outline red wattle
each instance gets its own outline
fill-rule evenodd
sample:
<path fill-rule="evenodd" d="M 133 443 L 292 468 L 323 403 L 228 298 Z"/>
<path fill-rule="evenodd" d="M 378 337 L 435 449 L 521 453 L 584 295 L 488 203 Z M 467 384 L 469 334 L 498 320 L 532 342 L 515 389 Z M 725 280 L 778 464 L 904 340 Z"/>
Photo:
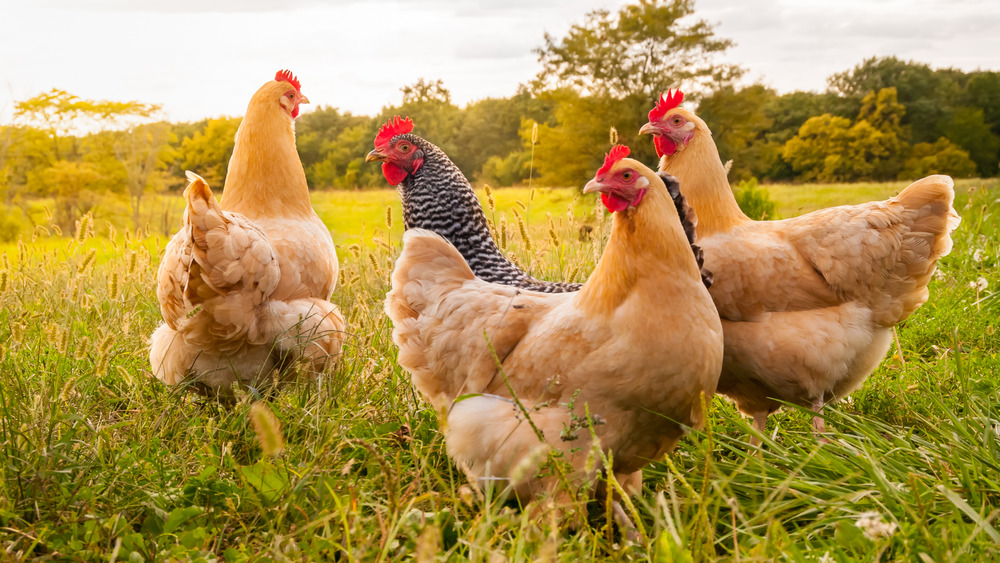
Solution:
<path fill-rule="evenodd" d="M 601 198 L 602 202 L 611 213 L 618 212 L 625 210 L 628 206 L 630 202 L 613 194 L 601 193 Z"/>
<path fill-rule="evenodd" d="M 413 172 L 414 174 L 419 170 L 425 160 L 422 158 L 417 158 L 413 160 Z"/>
<path fill-rule="evenodd" d="M 658 156 L 671 155 L 675 153 L 677 149 L 677 144 L 666 136 L 660 135 L 654 135 L 654 143 Z"/>
<path fill-rule="evenodd" d="M 382 165 L 382 171 L 384 176 L 390 185 L 395 186 L 404 180 L 408 173 L 400 167 L 390 162 L 384 162 Z"/>

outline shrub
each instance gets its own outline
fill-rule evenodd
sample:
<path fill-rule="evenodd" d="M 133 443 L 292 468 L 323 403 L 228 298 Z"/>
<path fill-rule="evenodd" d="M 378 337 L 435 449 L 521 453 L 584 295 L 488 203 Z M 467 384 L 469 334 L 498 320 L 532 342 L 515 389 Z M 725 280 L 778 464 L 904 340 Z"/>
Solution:
<path fill-rule="evenodd" d="M 30 225 L 22 210 L 17 207 L 0 207 L 0 242 L 6 243 L 15 241 L 20 235 L 30 229 Z"/>
<path fill-rule="evenodd" d="M 738 204 L 741 210 L 750 218 L 755 220 L 774 219 L 778 219 L 777 208 L 777 204 L 771 200 L 768 191 L 764 188 L 759 186 L 756 178 L 752 177 L 750 179 L 742 181 L 735 186 L 734 193 Z"/>

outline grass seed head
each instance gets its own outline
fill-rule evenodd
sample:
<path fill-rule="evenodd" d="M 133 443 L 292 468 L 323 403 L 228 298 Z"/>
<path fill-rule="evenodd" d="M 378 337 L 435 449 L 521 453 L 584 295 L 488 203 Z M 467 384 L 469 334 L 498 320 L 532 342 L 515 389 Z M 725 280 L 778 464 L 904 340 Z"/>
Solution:
<path fill-rule="evenodd" d="M 489 209 L 491 213 L 495 212 L 495 199 L 491 188 L 488 184 L 484 184 L 484 188 L 487 199 Z"/>
<path fill-rule="evenodd" d="M 279 455 L 284 449 L 284 440 L 280 423 L 274 413 L 265 403 L 256 402 L 250 407 L 249 417 L 262 450 L 265 455 L 272 457 Z"/>
<path fill-rule="evenodd" d="M 76 232 L 74 237 L 77 242 L 81 243 L 85 241 L 89 234 L 91 234 L 92 217 L 90 213 L 87 213 L 76 222 Z"/>
<path fill-rule="evenodd" d="M 551 213 L 547 213 L 547 217 L 549 225 L 549 229 L 548 233 L 552 244 L 555 248 L 556 247 L 560 246 L 560 242 L 553 219 Z"/>
<path fill-rule="evenodd" d="M 521 215 L 516 215 L 521 238 L 526 250 L 530 251 L 532 248 L 530 236 L 527 229 L 526 225 Z"/>
<path fill-rule="evenodd" d="M 392 207 L 387 205 L 385 211 L 385 224 L 387 229 L 391 229 L 393 224 Z"/>
<path fill-rule="evenodd" d="M 109 293 L 108 295 L 109 299 L 116 299 L 118 296 L 120 288 L 119 277 L 119 273 L 117 269 L 111 272 L 109 284 Z"/>
<path fill-rule="evenodd" d="M 134 251 L 129 251 L 128 275 L 131 275 L 135 273 L 138 263 L 138 253 Z"/>
<path fill-rule="evenodd" d="M 87 271 L 88 267 L 94 263 L 97 253 L 96 249 L 91 249 L 85 257 L 78 271 L 81 275 Z"/>

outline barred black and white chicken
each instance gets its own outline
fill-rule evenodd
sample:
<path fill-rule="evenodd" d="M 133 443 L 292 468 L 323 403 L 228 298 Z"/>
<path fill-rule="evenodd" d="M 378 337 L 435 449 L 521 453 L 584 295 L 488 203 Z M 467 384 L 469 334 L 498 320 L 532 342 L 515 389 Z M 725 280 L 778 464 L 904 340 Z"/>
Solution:
<path fill-rule="evenodd" d="M 383 174 L 390 184 L 397 187 L 402 197 L 403 217 L 406 229 L 420 228 L 432 231 L 448 240 L 461 254 L 477 277 L 486 281 L 546 293 L 559 293 L 577 291 L 583 284 L 545 281 L 534 278 L 507 259 L 500 251 L 492 237 L 482 208 L 469 182 L 461 171 L 440 148 L 420 137 L 412 134 L 413 123 L 411 119 L 397 116 L 383 125 L 375 139 L 375 148 L 366 156 L 366 161 L 381 161 Z"/>

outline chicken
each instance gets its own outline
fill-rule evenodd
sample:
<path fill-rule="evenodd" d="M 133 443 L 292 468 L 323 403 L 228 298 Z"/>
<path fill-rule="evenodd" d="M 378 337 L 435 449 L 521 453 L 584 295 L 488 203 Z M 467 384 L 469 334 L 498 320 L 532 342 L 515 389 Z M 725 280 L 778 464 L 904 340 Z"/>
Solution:
<path fill-rule="evenodd" d="M 390 184 L 398 187 L 402 199 L 404 224 L 407 229 L 418 228 L 434 231 L 446 239 L 457 248 L 477 276 L 487 281 L 548 293 L 557 293 L 578 290 L 582 284 L 543 281 L 533 278 L 502 255 L 491 235 L 481 206 L 468 180 L 446 154 L 433 144 L 411 133 L 413 126 L 412 119 L 396 116 L 383 125 L 375 139 L 375 148 L 366 156 L 366 161 L 381 161 L 383 174 Z"/>
<path fill-rule="evenodd" d="M 150 357 L 152 372 L 169 386 L 191 376 L 202 389 L 224 395 L 234 381 L 257 385 L 288 373 L 292 364 L 303 363 L 312 375 L 321 372 L 340 354 L 344 327 L 343 315 L 329 300 L 337 280 L 338 263 L 332 237 L 311 206 L 304 173 L 295 148 L 293 119 L 298 115 L 299 104 L 308 102 L 292 73 L 283 70 L 254 94 L 238 131 L 221 203 L 217 203 L 204 181 L 190 172 L 184 225 L 168 244 L 158 272 L 157 295 L 165 322 L 152 335 Z"/>
<path fill-rule="evenodd" d="M 628 156 L 627 147 L 614 147 L 584 193 L 599 192 L 614 216 L 610 238 L 600 261 L 580 292 L 546 294 L 479 280 L 456 248 L 431 231 L 414 229 L 405 232 L 403 250 L 395 266 L 384 309 L 394 324 L 392 338 L 399 348 L 398 363 L 411 374 L 414 385 L 440 414 L 449 455 L 475 480 L 494 478 L 510 480 L 516 494 L 524 500 L 556 490 L 559 479 L 534 475 L 548 448 L 561 452 L 571 465 L 573 488 L 593 477 L 587 469 L 588 444 L 559 438 L 590 417 L 601 449 L 613 451 L 613 473 L 633 491 L 641 482 L 641 467 L 672 449 L 687 427 L 698 427 L 704 419 L 701 396 L 713 396 L 722 362 L 722 333 L 718 314 L 705 287 L 676 209 L 661 177 Z M 560 491 L 556 500 L 565 500 L 565 491 Z M 589 437 L 589 427 L 578 431 Z"/>
<path fill-rule="evenodd" d="M 782 401 L 805 406 L 819 413 L 824 405 L 857 389 L 884 358 L 892 339 L 891 329 L 928 300 L 927 286 L 939 258 L 948 254 L 952 245 L 950 234 L 961 221 L 952 206 L 954 195 L 952 178 L 938 175 L 918 180 L 891 199 L 858 205 L 835 207 L 780 221 L 753 221 L 742 213 L 732 193 L 717 148 L 704 121 L 679 105 L 684 95 L 678 91 L 662 96 L 639 133 L 651 133 L 661 161 L 660 170 L 675 176 L 699 219 L 697 234 L 708 268 L 716 278 L 710 292 L 720 313 L 725 334 L 725 362 L 717 391 L 731 398 L 763 434 L 767 416 L 779 408 Z M 826 430 L 822 417 L 814 417 L 815 432 Z"/>

